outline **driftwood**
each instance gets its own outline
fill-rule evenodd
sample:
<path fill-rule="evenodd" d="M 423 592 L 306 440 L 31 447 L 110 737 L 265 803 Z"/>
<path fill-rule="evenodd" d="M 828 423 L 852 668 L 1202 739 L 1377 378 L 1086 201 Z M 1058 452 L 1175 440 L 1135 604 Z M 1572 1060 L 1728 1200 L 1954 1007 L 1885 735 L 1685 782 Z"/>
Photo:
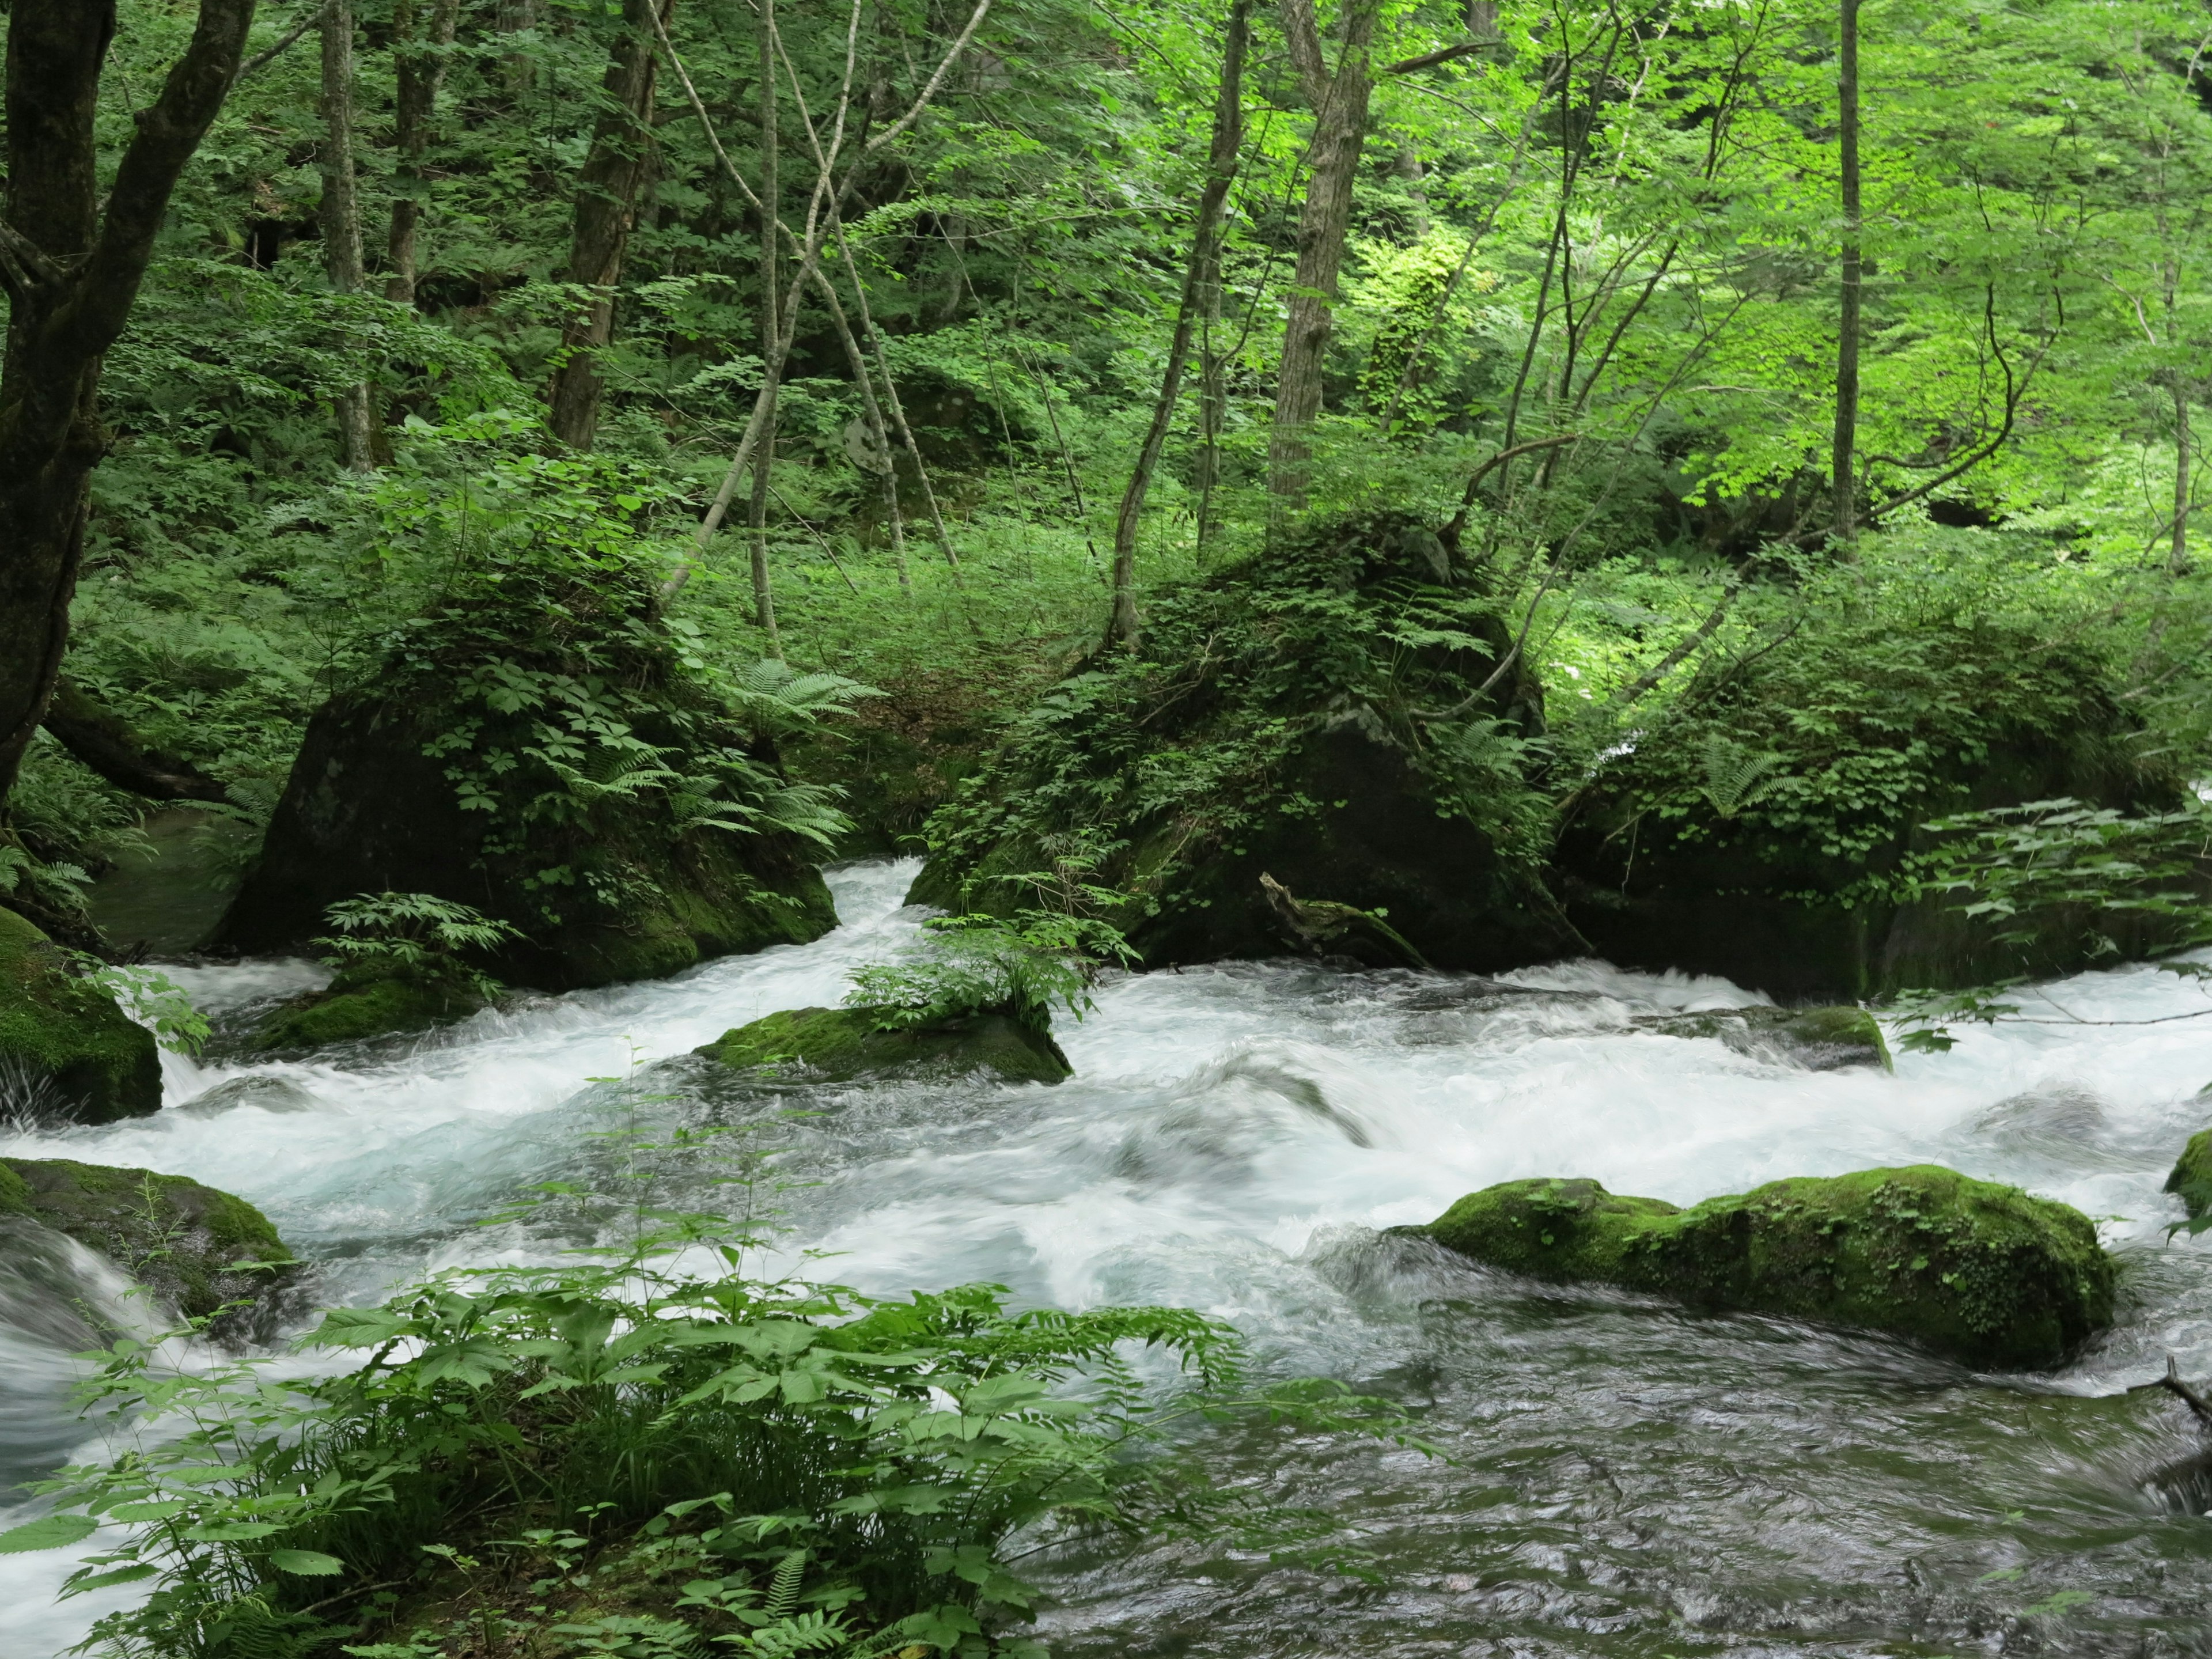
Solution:
<path fill-rule="evenodd" d="M 1262 892 L 1289 942 L 1310 954 L 1321 955 L 1364 944 L 1368 956 L 1379 954 L 1390 963 L 1426 969 L 1431 966 L 1415 947 L 1376 913 L 1326 900 L 1300 900 L 1269 873 L 1262 872 L 1259 878 Z"/>
<path fill-rule="evenodd" d="M 2187 1384 L 2179 1376 L 2176 1360 L 2169 1354 L 2166 1373 L 2152 1385 L 2174 1394 L 2184 1401 L 2200 1424 L 2208 1429 L 2212 1429 L 2212 1405 Z"/>

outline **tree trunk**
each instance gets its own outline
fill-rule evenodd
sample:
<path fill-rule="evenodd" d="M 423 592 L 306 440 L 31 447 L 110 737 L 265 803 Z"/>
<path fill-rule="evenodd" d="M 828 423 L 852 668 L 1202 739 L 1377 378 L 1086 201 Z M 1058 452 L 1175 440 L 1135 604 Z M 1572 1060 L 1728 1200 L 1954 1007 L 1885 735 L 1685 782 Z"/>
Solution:
<path fill-rule="evenodd" d="M 323 197 L 319 213 L 328 281 L 334 294 L 352 295 L 361 291 L 365 276 L 354 144 L 354 24 L 349 0 L 331 0 L 324 12 L 321 27 L 322 105 L 326 130 L 322 158 Z M 335 400 L 345 465 L 356 471 L 372 471 L 370 390 L 365 380 L 343 388 Z"/>
<path fill-rule="evenodd" d="M 81 559 L 88 477 L 107 446 L 97 399 L 100 361 L 125 325 L 178 178 L 217 112 L 240 64 L 254 0 L 202 0 L 192 38 L 152 106 L 140 112 L 104 198 L 94 131 L 102 63 L 116 27 L 113 0 L 14 0 L 8 24 L 5 95 L 6 213 L 0 223 L 0 283 L 10 299 L 4 360 L 0 362 L 0 802 L 3 802 L 46 712 L 67 642 L 69 611 Z"/>
<path fill-rule="evenodd" d="M 1177 316 L 1154 412 L 1116 516 L 1110 636 L 1133 648 L 1139 634 L 1134 577 L 1136 534 L 1149 487 L 1170 426 L 1195 331 L 1212 295 L 1217 311 L 1222 224 L 1227 195 L 1237 167 L 1243 137 L 1242 73 L 1249 35 L 1249 0 L 1232 0 L 1212 131 L 1206 177 L 1195 215 L 1192 247 L 1179 301 Z"/>
<path fill-rule="evenodd" d="M 2175 413 L 2176 465 L 2173 489 L 2173 526 L 2171 537 L 2169 571 L 2178 577 L 2188 570 L 2189 522 L 2192 501 L 2192 437 L 2186 378 L 2177 369 L 2172 376 L 2172 388 Z"/>
<path fill-rule="evenodd" d="M 1328 69 L 1310 0 L 1284 0 L 1282 9 L 1296 64 L 1316 118 L 1309 151 L 1310 177 L 1297 236 L 1298 254 L 1291 291 L 1270 448 L 1270 489 L 1279 502 L 1289 507 L 1301 503 L 1309 481 L 1309 428 L 1322 408 L 1323 369 L 1334 326 L 1334 309 L 1352 208 L 1353 184 L 1363 149 L 1371 85 L 1368 55 L 1381 0 L 1346 0 L 1340 58 L 1333 76 Z"/>
<path fill-rule="evenodd" d="M 1856 539 L 1855 449 L 1859 390 L 1860 319 L 1862 294 L 1861 201 L 1857 59 L 1859 0 L 1839 0 L 1838 135 L 1843 224 L 1840 300 L 1832 475 L 1834 500 L 1833 532 L 1838 544 L 1849 546 Z"/>
<path fill-rule="evenodd" d="M 780 246 L 779 108 L 776 21 L 773 0 L 757 0 L 760 84 L 759 198 L 762 204 L 759 272 L 762 354 L 767 403 L 763 425 L 753 455 L 749 523 L 751 534 L 750 571 L 757 623 L 766 634 L 770 655 L 782 659 L 769 570 L 766 523 L 777 427 L 777 399 L 782 362 L 780 307 Z"/>
<path fill-rule="evenodd" d="M 63 676 L 57 679 L 42 724 L 81 763 L 112 785 L 150 799 L 222 803 L 228 799 L 225 786 L 186 761 L 151 748 L 127 722 Z"/>
<path fill-rule="evenodd" d="M 395 160 L 392 206 L 388 232 L 386 299 L 403 305 L 415 304 L 417 261 L 417 235 L 427 186 L 422 168 L 436 99 L 446 70 L 445 49 L 451 46 L 455 36 L 459 0 L 434 0 L 425 37 L 416 40 L 416 0 L 395 0 L 392 35 L 402 48 L 395 52 Z"/>
<path fill-rule="evenodd" d="M 562 359 L 552 387 L 550 424 L 556 435 L 575 449 L 589 449 L 594 440 L 602 390 L 597 357 L 611 338 L 615 295 L 638 198 L 650 166 L 657 59 L 653 17 L 657 12 L 664 29 L 674 9 L 674 0 L 623 0 L 623 25 L 601 86 L 602 106 L 576 188 L 574 225 L 566 280 L 591 290 L 587 304 L 563 329 Z"/>

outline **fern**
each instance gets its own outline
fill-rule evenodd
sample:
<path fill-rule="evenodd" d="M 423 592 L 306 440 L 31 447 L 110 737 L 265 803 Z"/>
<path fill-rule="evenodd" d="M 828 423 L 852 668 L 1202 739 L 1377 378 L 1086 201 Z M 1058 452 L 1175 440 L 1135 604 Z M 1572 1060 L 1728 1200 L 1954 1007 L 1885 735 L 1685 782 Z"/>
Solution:
<path fill-rule="evenodd" d="M 1711 733 L 1705 739 L 1700 754 L 1704 779 L 1701 792 L 1720 817 L 1730 820 L 1769 798 L 1784 780 L 1775 775 L 1784 763 L 1783 757 L 1771 752 L 1752 753 L 1723 734 Z"/>
<path fill-rule="evenodd" d="M 794 1606 L 807 1558 L 805 1551 L 799 1550 L 787 1554 L 775 1568 L 763 1609 L 771 1620 L 781 1620 L 788 1618 Z"/>

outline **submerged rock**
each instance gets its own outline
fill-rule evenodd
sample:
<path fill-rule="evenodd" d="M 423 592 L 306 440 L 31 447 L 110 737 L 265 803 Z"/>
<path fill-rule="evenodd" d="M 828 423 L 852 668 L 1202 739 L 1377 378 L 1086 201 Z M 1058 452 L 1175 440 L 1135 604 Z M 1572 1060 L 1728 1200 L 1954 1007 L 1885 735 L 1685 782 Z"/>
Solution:
<path fill-rule="evenodd" d="M 353 977 L 342 974 L 329 987 L 281 1006 L 257 1026 L 246 1046 L 254 1052 L 297 1051 L 433 1028 L 460 1019 L 486 1006 L 484 1000 L 462 987 L 393 975 Z"/>
<path fill-rule="evenodd" d="M 1073 1068 L 1052 1036 L 1003 1012 L 988 1011 L 914 1027 L 886 1028 L 878 1012 L 866 1008 L 816 1008 L 781 1012 L 730 1031 L 695 1052 L 732 1068 L 769 1073 L 799 1067 L 820 1080 L 843 1082 L 864 1078 L 988 1072 L 1007 1080 L 1056 1084 L 1073 1074 Z"/>
<path fill-rule="evenodd" d="M 1733 1051 L 1760 1058 L 1778 1058 L 1816 1072 L 1864 1066 L 1891 1069 L 1891 1057 L 1880 1025 L 1872 1014 L 1859 1007 L 1838 1006 L 1803 1009 L 1759 1006 L 1636 1018 L 1636 1027 L 1662 1036 L 1689 1038 L 1717 1038 Z"/>
<path fill-rule="evenodd" d="M 68 960 L 41 930 L 11 911 L 0 908 L 0 1093 L 14 1113 L 92 1124 L 154 1113 L 162 1103 L 159 1051 L 153 1034 L 125 1016 L 109 993 L 70 970 Z"/>
<path fill-rule="evenodd" d="M 2212 1214 L 2212 1127 L 2197 1133 L 2187 1142 L 2163 1189 L 2180 1196 L 2191 1223 Z"/>
<path fill-rule="evenodd" d="M 24 1218 L 75 1239 L 155 1293 L 170 1309 L 192 1317 L 210 1317 L 233 1303 L 261 1303 L 297 1273 L 296 1266 L 247 1272 L 236 1266 L 244 1262 L 294 1262 L 292 1255 L 263 1213 L 240 1199 L 182 1176 L 59 1159 L 0 1158 L 0 1216 Z M 0 1249 L 15 1236 L 0 1233 Z"/>
<path fill-rule="evenodd" d="M 1686 1211 L 1658 1199 L 1617 1196 L 1591 1179 L 1536 1179 L 1506 1182 L 1464 1197 L 1423 1231 L 1442 1245 L 1492 1266 L 1553 1279 L 1602 1283 L 1677 1298 L 1695 1307 L 1753 1312 L 1888 1333 L 1980 1369 L 2054 1367 L 2112 1320 L 2115 1271 L 2087 1218 L 2071 1207 L 1930 1164 L 1776 1181 L 1745 1194 L 1715 1197 Z"/>

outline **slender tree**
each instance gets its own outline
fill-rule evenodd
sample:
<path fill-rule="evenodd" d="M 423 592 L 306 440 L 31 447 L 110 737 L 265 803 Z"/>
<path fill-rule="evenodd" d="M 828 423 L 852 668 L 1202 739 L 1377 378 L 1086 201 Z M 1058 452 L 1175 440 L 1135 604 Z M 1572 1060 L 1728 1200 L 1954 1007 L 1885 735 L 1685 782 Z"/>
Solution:
<path fill-rule="evenodd" d="M 1856 540 L 1855 456 L 1859 389 L 1860 321 L 1862 293 L 1861 191 L 1859 146 L 1858 30 L 1859 0 L 1839 0 L 1838 74 L 1838 148 L 1842 216 L 1841 279 L 1832 469 L 1834 538 L 1845 546 Z"/>
<path fill-rule="evenodd" d="M 563 329 L 561 359 L 552 386 L 550 423 L 555 434 L 576 449 L 590 449 L 594 441 L 603 385 L 598 358 L 611 338 L 616 292 L 641 187 L 651 165 L 657 58 L 655 41 L 673 13 L 675 0 L 623 0 L 622 25 L 601 87 L 600 109 L 577 185 L 567 279 L 586 290 L 588 297 Z"/>
<path fill-rule="evenodd" d="M 1340 271 L 1351 216 L 1352 191 L 1364 140 L 1372 82 L 1369 54 L 1382 0 L 1345 0 L 1336 66 L 1330 70 L 1311 0 L 1282 0 L 1280 9 L 1294 64 L 1315 123 L 1308 152 L 1310 174 L 1297 235 L 1297 258 L 1289 301 L 1270 447 L 1270 490 L 1285 506 L 1302 502 L 1308 481 L 1310 425 L 1322 410 L 1323 368 L 1333 332 Z"/>
<path fill-rule="evenodd" d="M 3 801 L 46 711 L 67 644 L 70 609 L 82 556 L 89 477 L 109 443 L 98 403 L 101 360 L 128 320 L 178 178 L 216 117 L 240 66 L 254 12 L 253 0 L 202 0 L 191 39 L 152 104 L 137 112 L 131 138 L 110 180 L 102 180 L 94 131 L 104 62 L 117 25 L 113 0 L 15 0 L 9 15 L 5 85 L 7 203 L 0 225 L 0 281 L 10 300 L 4 361 L 0 362 L 0 801 Z"/>
<path fill-rule="evenodd" d="M 778 422 L 778 396 L 783 359 L 779 298 L 781 228 L 780 223 L 778 39 L 774 0 L 756 0 L 759 82 L 759 227 L 760 337 L 764 381 L 762 430 L 754 453 L 748 520 L 750 539 L 750 572 L 757 622 L 766 635 L 771 655 L 781 658 L 769 560 L 767 520 Z"/>
<path fill-rule="evenodd" d="M 424 30 L 417 34 L 419 8 L 416 0 L 395 0 L 392 28 L 395 42 L 395 150 L 393 197 L 387 240 L 386 300 L 410 305 L 415 302 L 417 267 L 417 237 L 427 187 L 423 167 L 437 96 L 445 75 L 447 52 L 455 39 L 459 0 L 434 0 Z"/>
<path fill-rule="evenodd" d="M 364 262 L 354 136 L 354 23 L 350 0 L 331 0 L 322 13 L 322 110 L 325 129 L 320 163 L 324 191 L 319 214 L 328 282 L 334 293 L 349 296 L 363 287 Z M 343 387 L 335 400 L 344 462 L 354 471 L 372 470 L 370 387 L 363 380 Z"/>
<path fill-rule="evenodd" d="M 1114 543 L 1112 636 L 1126 646 L 1134 646 L 1139 632 L 1134 574 L 1136 536 L 1145 502 L 1173 416 L 1194 336 L 1210 306 L 1217 308 L 1224 211 L 1243 143 L 1243 69 L 1249 38 L 1249 0 L 1231 0 L 1205 180 L 1194 216 L 1192 246 L 1180 297 L 1176 320 L 1153 413 L 1118 511 Z"/>

